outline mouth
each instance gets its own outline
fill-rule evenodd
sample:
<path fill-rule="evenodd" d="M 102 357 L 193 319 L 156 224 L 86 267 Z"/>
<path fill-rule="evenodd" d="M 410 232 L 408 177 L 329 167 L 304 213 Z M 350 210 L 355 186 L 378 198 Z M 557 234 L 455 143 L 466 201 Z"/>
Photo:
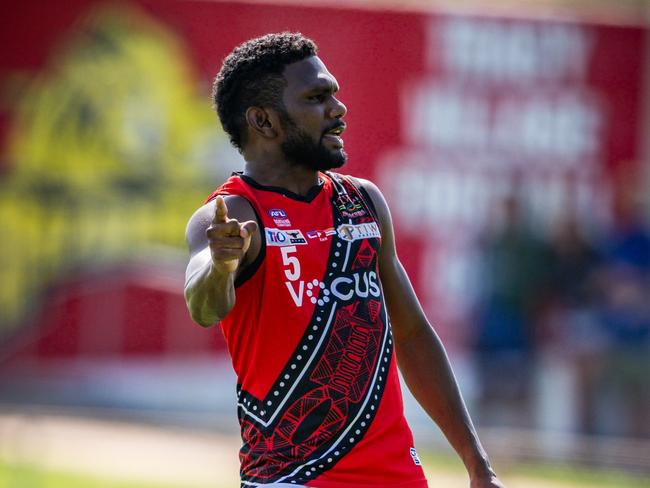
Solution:
<path fill-rule="evenodd" d="M 334 143 L 339 147 L 343 147 L 343 140 L 340 135 L 345 131 L 346 127 L 345 123 L 341 123 L 336 126 L 330 129 L 323 134 L 323 139 L 328 140 Z"/>

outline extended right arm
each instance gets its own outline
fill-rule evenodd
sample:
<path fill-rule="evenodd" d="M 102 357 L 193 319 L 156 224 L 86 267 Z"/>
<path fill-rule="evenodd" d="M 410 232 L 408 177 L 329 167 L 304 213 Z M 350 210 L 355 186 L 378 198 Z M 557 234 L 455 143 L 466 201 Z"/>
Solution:
<path fill-rule="evenodd" d="M 253 261 L 260 251 L 261 243 L 254 211 L 250 205 L 244 198 L 237 196 L 218 196 L 215 200 L 203 206 L 191 217 L 186 230 L 186 237 L 190 251 L 190 259 L 186 272 L 184 295 L 192 319 L 200 325 L 205 327 L 213 325 L 228 314 L 235 304 L 235 293 L 234 282 L 237 274 Z"/>

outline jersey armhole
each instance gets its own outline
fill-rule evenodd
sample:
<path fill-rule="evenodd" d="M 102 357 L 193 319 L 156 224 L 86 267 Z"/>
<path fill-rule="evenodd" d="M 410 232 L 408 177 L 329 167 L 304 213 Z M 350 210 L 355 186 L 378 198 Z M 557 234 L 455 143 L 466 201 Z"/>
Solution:
<path fill-rule="evenodd" d="M 265 258 L 266 250 L 265 228 L 256 209 L 253 206 L 253 210 L 255 214 L 258 225 L 258 231 L 260 234 L 260 249 L 258 255 L 250 265 L 243 269 L 241 273 L 236 278 L 234 282 L 235 288 L 238 288 L 251 278 L 258 270 L 261 266 Z"/>

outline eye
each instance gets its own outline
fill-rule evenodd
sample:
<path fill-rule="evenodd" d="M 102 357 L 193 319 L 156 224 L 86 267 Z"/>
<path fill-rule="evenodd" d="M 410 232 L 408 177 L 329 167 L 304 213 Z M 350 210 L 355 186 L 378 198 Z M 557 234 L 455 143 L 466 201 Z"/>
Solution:
<path fill-rule="evenodd" d="M 325 101 L 328 95 L 321 93 L 319 94 L 312 95 L 308 97 L 308 100 L 315 102 L 321 103 Z"/>

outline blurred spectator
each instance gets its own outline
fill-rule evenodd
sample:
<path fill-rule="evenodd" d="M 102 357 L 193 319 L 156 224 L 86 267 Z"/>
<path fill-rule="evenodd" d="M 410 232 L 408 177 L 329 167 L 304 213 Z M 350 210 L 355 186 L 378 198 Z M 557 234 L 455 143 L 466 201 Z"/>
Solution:
<path fill-rule="evenodd" d="M 574 368 L 577 389 L 578 429 L 585 433 L 594 433 L 596 429 L 595 406 L 598 402 L 598 385 L 603 367 L 603 352 L 606 348 L 608 340 L 599 326 L 594 308 L 597 272 L 601 263 L 601 257 L 596 245 L 586 238 L 574 216 L 568 216 L 558 224 L 550 240 L 551 252 L 551 296 L 541 326 L 545 349 L 552 351 L 559 352 L 568 357 Z"/>
<path fill-rule="evenodd" d="M 602 281 L 603 289 L 602 304 L 598 312 L 599 321 L 611 343 L 605 360 L 601 387 L 605 400 L 613 403 L 612 407 L 618 414 L 610 417 L 618 420 L 611 426 L 604 426 L 614 430 L 614 434 L 634 436 L 650 436 L 650 378 L 647 373 L 650 369 L 650 289 L 647 277 L 632 267 L 622 266 L 617 263 L 606 270 Z"/>
<path fill-rule="evenodd" d="M 550 240 L 551 264 L 551 280 L 550 287 L 552 291 L 554 300 L 566 307 L 575 307 L 589 302 L 593 291 L 591 286 L 593 274 L 600 262 L 600 257 L 596 248 L 584 235 L 577 220 L 572 215 L 560 222 Z"/>
<path fill-rule="evenodd" d="M 526 224 L 519 201 L 512 196 L 503 201 L 503 226 L 494 226 L 489 230 L 483 241 L 484 270 L 483 268 L 484 288 L 477 312 L 478 333 L 475 344 L 480 390 L 478 401 L 486 422 L 527 426 L 530 416 L 531 390 L 535 348 L 535 323 L 548 294 L 550 253 L 547 246 L 533 234 Z"/>
<path fill-rule="evenodd" d="M 606 263 L 602 270 L 599 285 L 600 294 L 596 309 L 599 323 L 609 342 L 607 354 L 603 361 L 603 373 L 601 379 L 601 409 L 607 408 L 616 415 L 606 415 L 603 430 L 620 435 L 650 436 L 650 348 L 650 229 L 646 223 L 638 197 L 643 194 L 628 185 L 620 193 L 615 206 L 615 224 L 603 247 Z"/>
<path fill-rule="evenodd" d="M 615 206 L 615 224 L 598 246 L 593 245 L 581 235 L 575 222 L 567 222 L 562 225 L 552 241 L 553 255 L 552 289 L 554 290 L 553 305 L 545 318 L 545 330 L 550 347 L 569 356 L 575 368 L 580 432 L 591 434 L 609 434 L 633 436 L 650 436 L 650 380 L 646 372 L 650 369 L 650 230 L 644 222 L 640 206 L 635 203 L 633 190 L 620 193 Z"/>
<path fill-rule="evenodd" d="M 615 216 L 614 224 L 611 234 L 605 242 L 604 250 L 606 258 L 613 263 L 628 266 L 637 270 L 648 277 L 650 273 L 650 230 L 646 224 L 639 196 L 643 190 L 636 192 L 633 183 L 627 183 L 620 191 L 616 199 L 614 208 Z"/>

